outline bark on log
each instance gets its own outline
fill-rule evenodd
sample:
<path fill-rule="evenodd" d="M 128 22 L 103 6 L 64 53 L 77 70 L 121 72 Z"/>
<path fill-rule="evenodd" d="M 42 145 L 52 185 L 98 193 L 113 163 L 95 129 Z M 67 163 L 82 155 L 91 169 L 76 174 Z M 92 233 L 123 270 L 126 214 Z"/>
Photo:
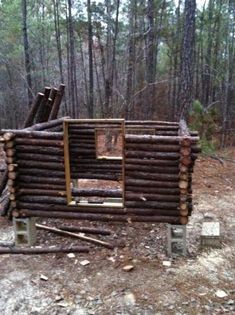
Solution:
<path fill-rule="evenodd" d="M 21 161 L 26 161 L 24 162 L 31 161 L 37 161 L 44 162 L 54 162 L 63 163 L 64 161 L 64 156 L 60 156 L 48 154 L 43 154 L 24 152 L 26 153 L 18 152 L 17 150 L 17 158 L 20 159 L 16 162 Z"/>
<path fill-rule="evenodd" d="M 178 160 L 162 160 L 156 159 L 144 158 L 146 159 L 140 158 L 130 158 L 126 157 L 125 160 L 125 165 L 131 164 L 129 165 L 134 165 L 157 166 L 162 166 L 166 167 L 171 166 L 178 166 L 179 164 Z"/>
<path fill-rule="evenodd" d="M 35 120 L 36 123 L 41 123 L 45 121 L 47 119 L 44 119 L 45 107 L 48 101 L 49 96 L 51 91 L 51 87 L 45 87 L 44 94 L 44 96 L 41 102 L 40 103 Z"/>
<path fill-rule="evenodd" d="M 154 181 L 146 180 L 132 179 L 128 179 L 128 177 L 125 181 L 125 183 L 127 186 L 131 185 L 129 186 L 152 187 L 171 188 L 177 188 L 178 186 L 178 182 L 172 182 Z"/>
<path fill-rule="evenodd" d="M 49 120 L 53 120 L 57 118 L 59 111 L 61 102 L 64 94 L 65 86 L 64 84 L 60 84 L 59 90 L 58 91 L 54 102 L 53 105 L 50 115 Z"/>
<path fill-rule="evenodd" d="M 67 236 L 78 239 L 88 242 L 98 245 L 102 246 L 109 249 L 114 249 L 115 246 L 113 244 L 103 241 L 89 237 L 78 234 L 71 232 L 66 231 L 58 229 L 59 228 L 44 226 L 46 225 L 36 224 L 36 227 L 42 230 L 45 230 L 49 232 L 57 234 L 63 236 L 67 237 Z"/>
<path fill-rule="evenodd" d="M 89 251 L 89 247 L 85 246 L 76 246 L 68 248 L 58 247 L 56 247 L 52 246 L 54 247 L 41 248 L 37 247 L 33 248 L 16 248 L 12 247 L 8 248 L 5 247 L 1 248 L 0 246 L 0 254 L 21 254 L 30 255 L 55 253 L 88 253 Z"/>
<path fill-rule="evenodd" d="M 62 171 L 56 170 L 51 170 L 36 168 L 29 168 L 25 167 L 27 168 L 20 168 L 20 170 L 19 171 L 21 176 L 25 175 L 30 176 L 30 175 L 35 176 L 45 176 L 45 178 L 51 178 L 53 177 L 55 179 L 64 179 L 65 177 L 65 171 L 61 170 Z M 9 173 L 9 179 L 10 177 L 11 173 Z M 13 176 L 12 179 L 14 179 L 17 177 L 13 178 Z"/>
<path fill-rule="evenodd" d="M 67 195 L 66 191 L 43 189 L 34 189 L 20 188 L 18 194 L 19 196 L 23 195 L 44 196 L 49 196 L 62 197 L 66 197 Z M 41 188 L 43 188 L 42 186 Z"/>
<path fill-rule="evenodd" d="M 48 178 L 35 176 L 19 175 L 18 180 L 21 184 L 21 182 L 25 183 L 29 183 L 34 184 L 32 183 L 37 183 L 41 184 L 41 187 L 44 187 L 44 184 L 50 184 L 61 185 L 59 186 L 65 185 L 65 180 L 56 178 Z"/>
<path fill-rule="evenodd" d="M 157 209 L 147 208 L 128 208 L 127 211 L 127 215 L 131 215 L 146 216 L 170 216 L 168 217 L 174 216 L 172 217 L 180 216 L 180 211 L 178 210 Z"/>
<path fill-rule="evenodd" d="M 145 143 L 147 144 L 141 143 L 127 143 L 125 144 L 125 148 L 126 150 L 130 150 L 134 149 L 134 151 L 142 151 L 142 150 L 147 151 L 168 152 L 179 152 L 180 150 L 180 146 L 178 145 L 157 144 L 153 144 Z"/>
<path fill-rule="evenodd" d="M 28 139 L 16 137 L 15 139 L 15 143 L 18 145 L 22 145 L 37 146 L 44 146 L 49 147 L 47 146 L 58 147 L 62 147 L 64 146 L 64 142 L 61 140 L 62 141 L 57 140 L 39 139 Z"/>
<path fill-rule="evenodd" d="M 111 197 L 118 198 L 122 197 L 122 191 L 118 189 L 107 190 L 103 189 L 82 189 L 72 188 L 72 195 L 75 196 L 82 196 L 86 197 L 90 196 L 105 197 Z"/>
<path fill-rule="evenodd" d="M 63 133 L 61 132 L 57 132 L 39 131 L 34 131 L 30 129 L 24 129 L 20 130 L 14 129 L 13 130 L 3 129 L 4 133 L 12 132 L 16 137 L 25 138 L 29 139 L 32 138 L 40 139 L 55 140 L 63 140 Z"/>
<path fill-rule="evenodd" d="M 24 160 L 18 159 L 17 162 L 20 169 L 25 168 L 25 169 L 30 168 L 44 169 L 49 170 L 55 170 L 64 171 L 65 167 L 64 168 L 64 163 L 60 162 L 56 163 L 57 162 L 48 162 L 40 161 L 40 165 L 38 161 L 30 160 Z"/>
<path fill-rule="evenodd" d="M 151 158 L 167 160 L 177 160 L 180 158 L 180 154 L 178 153 L 160 152 L 150 152 L 135 150 L 137 151 L 127 151 L 126 149 L 125 153 L 125 157 L 130 158 Z"/>
<path fill-rule="evenodd" d="M 128 171 L 134 171 L 147 172 L 163 174 L 178 174 L 179 172 L 179 167 L 177 166 L 165 166 L 161 167 L 149 166 L 147 162 L 146 165 L 140 165 L 125 163 L 125 170 Z"/>
<path fill-rule="evenodd" d="M 16 149 L 18 155 L 18 152 L 23 153 L 30 153 L 39 154 L 54 155 L 58 155 L 63 156 L 64 154 L 63 148 L 53 147 L 47 147 L 36 145 L 32 146 L 26 145 L 18 145 L 17 144 Z M 7 155 L 9 156 L 13 156 L 15 153 L 16 152 L 11 152 L 12 155 L 9 155 L 7 151 Z"/>
<path fill-rule="evenodd" d="M 44 96 L 44 94 L 42 93 L 38 93 L 36 98 L 31 108 L 27 118 L 26 119 L 24 123 L 24 128 L 27 128 L 32 126 L 34 121 L 34 119 L 37 113 Z"/>
<path fill-rule="evenodd" d="M 36 183 L 32 183 L 20 182 L 20 187 L 23 189 L 45 189 L 57 191 L 65 191 L 66 189 L 66 188 L 65 184 L 61 185 L 62 184 L 54 184 Z"/>
<path fill-rule="evenodd" d="M 147 210 L 148 208 L 155 209 L 159 209 L 164 210 L 162 209 L 173 210 L 177 210 L 179 203 L 175 202 L 170 202 L 152 201 L 125 201 L 125 206 L 128 208 L 141 208 L 145 207 Z"/>
<path fill-rule="evenodd" d="M 114 208 L 108 207 L 110 208 L 101 207 L 97 206 L 97 207 L 91 204 L 90 207 L 81 205 L 79 206 L 70 206 L 57 204 L 53 202 L 54 203 L 42 203 L 24 202 L 20 201 L 17 205 L 19 210 L 24 209 L 28 209 L 34 211 L 41 211 L 46 212 L 48 217 L 50 217 L 50 213 L 54 211 L 58 213 L 63 212 L 80 213 L 84 214 L 88 213 L 95 214 L 110 214 L 115 215 L 126 214 L 127 210 L 123 208 Z"/>
<path fill-rule="evenodd" d="M 179 175 L 177 174 L 162 174 L 162 173 L 157 174 L 144 172 L 136 171 L 128 171 L 126 170 L 125 174 L 126 178 L 133 178 L 142 179 L 146 179 L 154 181 L 154 180 L 159 181 L 170 181 L 175 182 L 179 180 Z"/>
<path fill-rule="evenodd" d="M 54 120 L 50 120 L 49 122 L 45 122 L 36 124 L 33 126 L 32 126 L 31 130 L 36 131 L 42 131 L 48 129 L 46 128 L 51 128 L 59 125 L 63 125 L 63 121 L 67 118 L 69 117 L 61 117 L 63 118 L 59 118 Z"/>
<path fill-rule="evenodd" d="M 125 200 L 128 201 L 147 201 L 145 202 L 152 201 L 162 201 L 175 202 L 179 202 L 180 200 L 180 195 L 169 195 L 150 193 L 145 193 L 139 192 L 141 193 L 135 193 L 127 191 L 126 190 L 125 196 Z"/>
<path fill-rule="evenodd" d="M 178 188 L 167 188 L 157 187 L 149 186 L 151 187 L 146 187 L 140 184 L 139 186 L 129 185 L 126 182 L 125 189 L 126 193 L 131 192 L 149 193 L 163 194 L 166 195 L 179 195 L 180 191 L 181 190 L 177 187 Z"/>
<path fill-rule="evenodd" d="M 157 143 L 171 144 L 175 144 L 179 145 L 181 140 L 182 140 L 182 137 L 178 136 L 162 136 L 144 135 L 126 135 L 125 138 L 126 143 L 151 143 L 155 144 Z M 196 143 L 199 139 L 199 137 L 190 137 L 192 143 Z"/>
<path fill-rule="evenodd" d="M 71 219 L 88 220 L 93 221 L 114 222 L 112 221 L 121 222 L 157 222 L 177 224 L 181 223 L 181 217 L 177 216 L 176 217 L 172 216 L 140 216 L 132 215 L 134 216 L 120 215 L 115 215 L 93 214 L 82 213 L 64 212 L 60 212 L 52 211 L 50 212 L 33 210 L 23 209 L 13 214 L 24 217 L 41 217 L 60 218 Z M 186 218 L 182 217 L 184 222 Z"/>

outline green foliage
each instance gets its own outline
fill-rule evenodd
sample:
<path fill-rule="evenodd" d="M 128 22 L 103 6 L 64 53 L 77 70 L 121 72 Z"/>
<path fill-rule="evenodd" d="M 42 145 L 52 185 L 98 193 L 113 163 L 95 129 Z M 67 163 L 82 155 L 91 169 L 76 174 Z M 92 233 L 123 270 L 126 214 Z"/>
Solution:
<path fill-rule="evenodd" d="M 210 108 L 208 109 L 203 107 L 200 101 L 196 100 L 193 102 L 193 106 L 191 111 L 189 121 L 190 119 L 190 128 L 198 131 L 201 139 L 202 152 L 206 154 L 210 154 L 214 152 L 216 148 L 216 145 L 214 140 L 213 137 L 218 127 L 217 124 L 218 114 L 216 109 L 214 108 Z"/>

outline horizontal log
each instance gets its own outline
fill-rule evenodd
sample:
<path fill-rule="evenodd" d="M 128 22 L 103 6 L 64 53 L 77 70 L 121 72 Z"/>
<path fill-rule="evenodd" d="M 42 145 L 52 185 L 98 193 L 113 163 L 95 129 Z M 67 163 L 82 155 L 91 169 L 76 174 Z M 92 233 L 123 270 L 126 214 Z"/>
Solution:
<path fill-rule="evenodd" d="M 128 128 L 130 126 L 128 125 L 137 124 L 146 126 L 150 125 L 149 126 L 156 124 L 161 125 L 170 125 L 179 126 L 179 123 L 178 122 L 162 121 L 146 120 L 127 120 L 126 119 L 125 124 Z"/>
<path fill-rule="evenodd" d="M 3 132 L 12 132 L 15 136 L 23 138 L 28 138 L 26 139 L 32 138 L 39 139 L 58 140 L 63 140 L 63 133 L 61 132 L 56 132 L 38 131 L 34 131 L 26 129 L 20 129 L 22 130 L 14 129 L 11 130 L 3 129 Z"/>
<path fill-rule="evenodd" d="M 83 130 L 73 130 L 69 129 L 68 132 L 69 136 L 72 135 L 76 135 L 76 136 L 80 135 L 84 135 L 91 136 L 91 135 L 95 137 L 95 132 L 96 131 L 87 129 Z"/>
<path fill-rule="evenodd" d="M 89 164 L 80 164 L 78 160 L 78 162 L 74 161 L 71 161 L 70 166 L 71 171 L 83 172 L 92 171 L 103 172 L 106 170 L 111 172 L 112 171 L 121 171 L 121 165 L 107 164 L 101 164 L 97 163 L 93 165 Z"/>
<path fill-rule="evenodd" d="M 28 129 L 30 129 L 35 131 L 39 131 L 46 130 L 48 128 L 54 127 L 59 125 L 63 125 L 63 121 L 68 117 L 61 117 L 63 118 L 59 118 L 54 120 L 50 120 L 49 122 L 45 122 L 33 125 L 33 126 Z"/>
<path fill-rule="evenodd" d="M 65 184 L 63 184 L 61 185 L 60 183 L 56 184 L 50 184 L 52 183 L 47 184 L 43 183 L 43 184 L 39 182 L 40 183 L 34 183 L 20 182 L 20 188 L 24 189 L 40 189 L 53 190 L 57 192 L 58 191 L 65 191 L 66 189 Z"/>
<path fill-rule="evenodd" d="M 180 200 L 180 195 L 169 195 L 150 193 L 141 193 L 143 192 L 135 193 L 127 191 L 125 194 L 125 200 L 128 201 L 147 201 L 145 202 L 152 201 L 162 201 L 175 202 L 179 202 Z"/>
<path fill-rule="evenodd" d="M 25 195 L 42 196 L 51 196 L 62 197 L 66 197 L 67 195 L 66 191 L 61 190 L 55 190 L 43 189 L 44 187 L 40 188 L 42 189 L 36 188 L 34 189 L 20 188 L 18 192 L 18 195 Z"/>
<path fill-rule="evenodd" d="M 5 248 L 7 247 L 1 248 L 0 246 L 0 255 L 3 254 L 17 254 L 34 255 L 39 254 L 60 253 L 88 253 L 89 251 L 89 247 L 85 246 L 75 246 L 66 248 L 58 246 L 57 247 L 53 246 L 51 247 L 47 247 L 41 248 L 37 247 L 33 248 L 34 247 L 26 248 L 17 248 L 13 247 Z"/>
<path fill-rule="evenodd" d="M 23 202 L 19 201 L 17 205 L 19 209 L 28 209 L 33 211 L 37 210 L 44 211 L 50 213 L 51 211 L 60 212 L 64 212 L 85 213 L 83 214 L 89 213 L 110 214 L 116 215 L 117 214 L 126 214 L 126 209 L 122 208 L 101 207 L 97 206 L 97 207 L 91 205 L 91 207 L 87 206 L 79 205 L 81 206 L 69 206 L 52 203 L 41 203 Z"/>
<path fill-rule="evenodd" d="M 143 158 L 130 158 L 126 157 L 125 160 L 125 164 L 137 165 L 154 166 L 178 166 L 179 164 L 178 160 L 163 160 L 159 159 Z"/>
<path fill-rule="evenodd" d="M 168 125 L 152 124 L 151 126 L 147 127 L 143 127 L 143 125 L 139 124 L 130 124 L 126 125 L 126 130 L 129 131 L 129 129 L 140 129 L 140 131 L 145 130 L 146 130 L 146 135 L 149 128 L 150 130 L 155 129 L 157 131 L 170 131 L 177 132 L 178 130 L 178 126 L 176 125 Z"/>
<path fill-rule="evenodd" d="M 55 179 L 64 179 L 65 177 L 65 172 L 64 170 L 58 171 L 60 170 L 54 170 L 40 169 L 40 165 L 38 168 L 21 168 L 19 169 L 20 175 L 24 175 L 31 176 L 29 175 L 38 176 L 44 176 L 44 178 L 49 178 L 53 177 Z"/>
<path fill-rule="evenodd" d="M 113 172 L 109 174 L 103 173 L 105 174 L 99 173 L 92 173 L 86 172 L 88 173 L 72 173 L 71 176 L 72 179 L 97 179 L 104 180 L 121 181 L 122 179 L 122 174 L 114 173 Z"/>
<path fill-rule="evenodd" d="M 74 148 L 79 149 L 91 149 L 95 150 L 96 148 L 95 143 L 83 143 L 82 141 L 78 142 L 70 141 L 69 143 L 70 149 Z"/>
<path fill-rule="evenodd" d="M 178 144 L 179 146 L 181 139 L 182 141 L 182 137 L 178 136 L 167 136 L 141 135 L 126 135 L 125 138 L 126 143 L 149 143 L 158 144 L 162 143 L 169 144 Z M 197 143 L 195 142 L 199 141 L 199 137 L 190 137 L 192 143 Z"/>
<path fill-rule="evenodd" d="M 52 162 L 58 162 L 63 163 L 64 161 L 64 156 L 60 155 L 52 155 L 48 153 L 48 154 L 33 153 L 27 152 L 17 152 L 17 158 L 20 160 L 29 161 Z"/>
<path fill-rule="evenodd" d="M 156 174 L 148 172 L 149 173 L 145 172 L 135 171 L 126 170 L 125 174 L 126 178 L 133 178 L 142 179 L 146 179 L 154 181 L 154 180 L 159 181 L 172 181 L 172 182 L 180 180 L 179 179 L 179 175 L 177 174 Z"/>
<path fill-rule="evenodd" d="M 105 197 L 113 197 L 118 198 L 122 197 L 122 191 L 119 189 L 84 189 L 72 188 L 72 195 L 75 196 L 82 196 L 86 197 L 90 196 Z"/>
<path fill-rule="evenodd" d="M 157 187 L 149 186 L 151 187 L 146 187 L 140 184 L 139 186 L 133 185 L 128 185 L 126 182 L 125 184 L 125 189 L 126 193 L 130 192 L 134 192 L 149 193 L 163 194 L 168 196 L 169 195 L 179 195 L 180 191 L 181 190 L 177 187 L 178 188 L 167 188 Z"/>
<path fill-rule="evenodd" d="M 178 166 L 168 166 L 156 167 L 151 165 L 149 166 L 147 162 L 146 165 L 142 165 L 125 163 L 125 170 L 128 171 L 139 171 L 146 172 L 157 173 L 162 174 L 160 173 L 167 174 L 178 174 L 179 172 L 179 170 Z"/>
<path fill-rule="evenodd" d="M 171 188 L 177 188 L 178 186 L 178 182 L 172 182 L 154 181 L 141 179 L 128 179 L 128 177 L 125 181 L 125 184 L 128 185 L 132 186 L 151 187 Z"/>
<path fill-rule="evenodd" d="M 42 139 L 32 139 L 22 138 L 16 137 L 14 143 L 20 145 L 40 146 L 53 147 L 62 147 L 64 146 L 64 142 L 62 140 L 58 140 Z"/>
<path fill-rule="evenodd" d="M 109 235 L 111 235 L 112 232 L 109 230 L 107 230 L 99 228 L 82 227 L 74 226 L 59 226 L 59 229 L 66 231 L 73 232 L 77 232 L 91 234 Z"/>
<path fill-rule="evenodd" d="M 65 168 L 64 163 L 60 162 L 50 162 L 40 161 L 40 164 L 38 161 L 30 160 L 23 160 L 19 159 L 18 158 L 17 163 L 20 169 L 21 168 L 35 168 L 39 169 L 56 170 L 64 170 Z"/>
<path fill-rule="evenodd" d="M 147 144 L 139 143 L 126 143 L 125 146 L 125 150 L 131 150 L 133 149 L 135 151 L 148 151 L 155 152 L 153 151 L 162 152 L 170 152 L 168 153 L 175 152 L 179 152 L 180 150 L 180 146 L 178 145 L 157 144 L 153 144 L 145 143 Z"/>
<path fill-rule="evenodd" d="M 132 214 L 140 216 L 172 216 L 177 217 L 175 216 L 180 216 L 180 214 L 179 210 L 155 209 L 147 208 L 141 207 L 143 208 L 127 208 L 127 215 Z"/>
<path fill-rule="evenodd" d="M 63 148 L 55 147 L 48 147 L 36 145 L 32 146 L 26 145 L 16 145 L 17 154 L 19 153 L 17 152 L 26 153 L 42 154 L 51 155 L 58 155 L 62 156 L 64 155 L 64 151 Z"/>
<path fill-rule="evenodd" d="M 175 216 L 140 216 L 132 215 L 134 216 L 120 215 L 115 215 L 93 214 L 80 213 L 66 212 L 60 212 L 52 211 L 50 212 L 33 210 L 23 209 L 17 212 L 17 216 L 28 217 L 41 217 L 60 218 L 69 219 L 88 220 L 93 221 L 114 222 L 112 221 L 121 222 L 157 222 L 177 224 L 182 224 L 179 216 L 173 217 Z"/>
<path fill-rule="evenodd" d="M 43 177 L 35 176 L 19 175 L 18 180 L 19 183 L 23 182 L 24 183 L 40 183 L 43 188 L 45 184 L 53 184 L 58 185 L 58 184 L 62 186 L 63 185 L 65 185 L 65 180 L 56 178 L 47 178 Z"/>
<path fill-rule="evenodd" d="M 177 130 L 173 131 L 157 130 L 155 131 L 155 135 L 164 136 L 178 136 L 178 132 Z"/>
<path fill-rule="evenodd" d="M 20 203 L 23 202 L 32 203 L 32 207 L 35 204 L 39 203 L 40 204 L 54 204 L 58 206 L 59 205 L 66 205 L 67 207 L 67 202 L 66 198 L 62 197 L 55 196 L 39 195 L 33 196 L 35 195 L 21 195 L 19 198 Z"/>
<path fill-rule="evenodd" d="M 165 209 L 170 210 L 170 209 L 174 210 L 178 210 L 179 204 L 180 203 L 174 202 L 170 202 L 152 201 L 145 201 L 141 200 L 143 201 L 125 201 L 125 206 L 128 208 L 142 208 L 144 207 L 148 209 L 148 208 L 157 209 Z"/>
<path fill-rule="evenodd" d="M 151 158 L 169 160 L 177 160 L 180 158 L 180 154 L 179 153 L 159 152 L 149 152 L 137 150 L 133 150 L 129 151 L 125 150 L 125 157 L 132 158 Z"/>

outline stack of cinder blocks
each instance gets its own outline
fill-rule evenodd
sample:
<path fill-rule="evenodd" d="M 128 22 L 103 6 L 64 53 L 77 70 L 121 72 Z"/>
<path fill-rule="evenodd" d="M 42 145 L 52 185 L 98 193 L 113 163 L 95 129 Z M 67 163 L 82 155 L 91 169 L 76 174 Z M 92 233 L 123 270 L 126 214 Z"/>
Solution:
<path fill-rule="evenodd" d="M 35 244 L 36 242 L 36 233 L 35 218 L 15 218 L 14 217 L 13 222 L 15 237 L 15 245 L 18 246 L 31 246 Z"/>

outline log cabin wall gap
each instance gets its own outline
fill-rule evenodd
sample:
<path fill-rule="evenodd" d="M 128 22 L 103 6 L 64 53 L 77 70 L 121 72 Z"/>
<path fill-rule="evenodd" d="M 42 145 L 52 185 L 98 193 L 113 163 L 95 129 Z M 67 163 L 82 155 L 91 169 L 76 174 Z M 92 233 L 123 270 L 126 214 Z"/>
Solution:
<path fill-rule="evenodd" d="M 194 163 L 200 151 L 198 143 L 199 139 L 197 132 L 190 132 L 185 121 L 176 122 L 158 121 L 126 121 L 122 119 L 80 120 L 65 117 L 33 125 L 29 128 L 18 130 L 2 130 L 4 144 L 8 169 L 7 176 L 7 183 L 10 196 L 10 214 L 16 217 L 42 217 L 108 221 L 135 222 L 162 222 L 174 224 L 186 224 L 192 211 L 192 176 Z"/>

